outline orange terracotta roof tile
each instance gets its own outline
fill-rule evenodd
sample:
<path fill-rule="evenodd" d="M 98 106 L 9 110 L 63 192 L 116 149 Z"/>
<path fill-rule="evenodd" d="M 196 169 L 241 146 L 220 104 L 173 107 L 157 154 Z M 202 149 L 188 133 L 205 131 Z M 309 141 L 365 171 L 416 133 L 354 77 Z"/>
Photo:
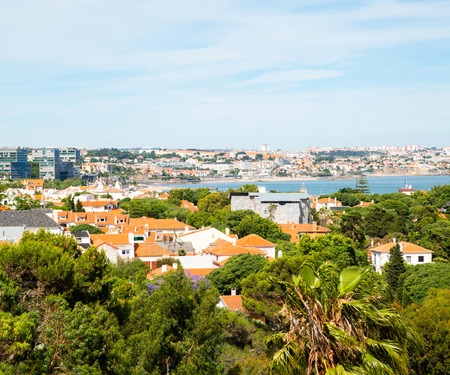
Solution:
<path fill-rule="evenodd" d="M 160 276 L 174 269 L 172 266 L 168 265 L 166 265 L 166 271 L 163 271 L 163 267 L 158 268 L 148 273 L 147 274 L 146 278 L 148 279 L 152 279 L 156 277 Z"/>
<path fill-rule="evenodd" d="M 195 229 L 195 228 L 177 220 L 173 219 L 158 219 L 152 218 L 143 217 L 139 218 L 130 218 L 130 225 L 143 225 L 147 224 L 150 231 L 151 230 L 183 230 L 187 227 L 190 229 Z"/>
<path fill-rule="evenodd" d="M 135 255 L 138 257 L 155 257 L 172 256 L 177 255 L 164 248 L 155 243 L 143 243 L 135 244 Z"/>
<path fill-rule="evenodd" d="M 188 209 L 191 213 L 200 210 L 194 204 L 186 200 L 182 200 L 180 206 L 181 208 L 185 208 Z"/>
<path fill-rule="evenodd" d="M 92 234 L 91 237 L 91 242 L 93 243 L 98 240 L 117 246 L 118 245 L 129 245 L 130 243 L 128 234 Z"/>
<path fill-rule="evenodd" d="M 246 246 L 255 247 L 272 247 L 276 245 L 255 234 L 251 234 L 249 235 L 244 237 L 236 241 L 236 245 L 241 246 L 248 247 Z"/>
<path fill-rule="evenodd" d="M 242 296 L 240 295 L 222 295 L 224 296 L 220 296 L 220 297 L 225 304 L 229 309 L 233 311 L 237 310 L 243 312 L 247 311 L 243 308 L 242 300 Z"/>
<path fill-rule="evenodd" d="M 404 254 L 409 253 L 432 253 L 432 251 L 428 249 L 422 247 L 405 241 L 401 241 L 402 246 L 403 250 L 402 251 Z M 390 242 L 392 243 L 387 243 L 379 246 L 370 248 L 370 251 L 375 252 L 389 253 L 390 249 L 397 243 Z"/>
<path fill-rule="evenodd" d="M 248 253 L 249 254 L 255 255 L 259 254 L 260 255 L 264 255 L 264 252 L 262 250 L 252 247 L 247 247 L 239 246 L 231 244 L 223 244 L 225 245 L 218 246 L 214 248 L 208 249 L 204 251 L 217 256 L 231 256 L 235 255 Z"/>

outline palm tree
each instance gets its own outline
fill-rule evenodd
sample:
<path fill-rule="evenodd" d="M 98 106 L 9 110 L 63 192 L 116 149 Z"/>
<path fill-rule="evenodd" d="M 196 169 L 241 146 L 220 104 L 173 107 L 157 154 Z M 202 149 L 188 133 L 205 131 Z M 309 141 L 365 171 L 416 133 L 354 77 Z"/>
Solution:
<path fill-rule="evenodd" d="M 396 310 L 385 306 L 375 287 L 369 270 L 351 266 L 339 273 L 329 264 L 325 263 L 316 270 L 308 265 L 302 267 L 300 274 L 292 277 L 292 282 L 272 279 L 282 290 L 283 308 L 280 313 L 285 319 L 288 331 L 274 336 L 268 344 L 280 348 L 275 354 L 271 366 L 271 374 L 390 374 L 407 374 L 407 355 L 405 346 L 409 334 Z"/>

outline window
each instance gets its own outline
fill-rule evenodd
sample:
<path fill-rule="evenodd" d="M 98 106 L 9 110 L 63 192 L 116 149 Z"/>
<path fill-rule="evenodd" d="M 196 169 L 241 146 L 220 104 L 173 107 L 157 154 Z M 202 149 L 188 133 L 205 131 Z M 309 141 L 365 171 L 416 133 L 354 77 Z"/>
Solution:
<path fill-rule="evenodd" d="M 411 263 L 411 256 L 406 256 L 406 261 L 407 263 Z"/>
<path fill-rule="evenodd" d="M 419 256 L 418 258 L 418 262 L 421 263 L 425 262 L 424 261 L 424 256 Z"/>

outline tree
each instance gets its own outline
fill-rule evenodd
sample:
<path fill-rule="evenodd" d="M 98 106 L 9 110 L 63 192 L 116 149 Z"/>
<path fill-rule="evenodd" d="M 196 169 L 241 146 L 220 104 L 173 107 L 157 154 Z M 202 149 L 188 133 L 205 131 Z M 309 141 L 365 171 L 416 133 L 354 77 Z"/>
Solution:
<path fill-rule="evenodd" d="M 360 176 L 356 182 L 355 188 L 354 191 L 358 193 L 366 194 L 370 194 L 370 190 L 369 186 L 368 181 L 364 175 L 360 175 Z"/>
<path fill-rule="evenodd" d="M 450 263 L 429 263 L 408 267 L 407 271 L 404 275 L 403 291 L 402 300 L 402 304 L 405 308 L 410 303 L 421 304 L 430 289 L 434 288 L 443 289 L 450 288 Z"/>
<path fill-rule="evenodd" d="M 272 345 L 281 348 L 275 353 L 271 366 L 272 373 L 283 374 L 395 374 L 408 374 L 406 347 L 408 332 L 396 310 L 387 308 L 380 301 L 377 291 L 372 284 L 367 282 L 370 272 L 366 269 L 350 267 L 339 273 L 329 264 L 324 264 L 317 269 L 305 264 L 298 274 L 288 281 L 275 278 L 271 281 L 284 290 L 281 296 L 284 305 L 282 312 L 288 326 L 288 332 L 276 334 L 271 341 Z"/>
<path fill-rule="evenodd" d="M 102 230 L 95 226 L 88 224 L 80 224 L 78 225 L 72 226 L 70 227 L 70 231 L 73 232 L 88 231 L 90 235 L 91 234 L 102 234 L 104 233 Z"/>
<path fill-rule="evenodd" d="M 385 271 L 384 273 L 386 282 L 388 283 L 395 298 L 396 299 L 401 301 L 401 297 L 403 286 L 400 281 L 400 276 L 406 272 L 406 268 L 402 252 L 401 252 L 399 244 L 395 244 L 390 250 L 389 262 L 385 264 Z"/>
<path fill-rule="evenodd" d="M 240 254 L 230 258 L 225 264 L 224 266 L 214 270 L 207 276 L 212 285 L 216 287 L 221 295 L 230 293 L 230 288 L 236 288 L 240 293 L 241 287 L 241 281 L 251 274 L 259 271 L 265 267 L 269 262 L 268 260 L 260 255 Z"/>
<path fill-rule="evenodd" d="M 256 234 L 272 242 L 276 242 L 278 240 L 290 240 L 290 235 L 283 233 L 278 225 L 269 219 L 263 218 L 258 215 L 246 215 L 242 220 L 234 229 L 238 234 L 240 238 L 244 237 L 250 234 Z"/>
<path fill-rule="evenodd" d="M 433 250 L 433 257 L 438 258 L 442 258 L 450 260 L 450 222 L 447 220 L 440 220 L 436 222 L 425 226 L 421 229 L 421 239 L 419 242 L 420 245 L 426 248 Z"/>
<path fill-rule="evenodd" d="M 450 374 L 450 311 L 447 304 L 450 300 L 450 289 L 430 289 L 429 293 L 421 305 L 413 304 L 406 309 L 406 324 L 418 333 L 423 339 L 427 347 L 425 350 L 410 356 L 410 364 L 414 372 L 419 374 L 442 375 Z"/>
<path fill-rule="evenodd" d="M 230 200 L 226 192 L 218 192 L 210 194 L 203 198 L 198 201 L 198 206 L 199 210 L 211 213 L 213 213 L 218 210 L 222 209 L 226 207 L 230 204 Z"/>

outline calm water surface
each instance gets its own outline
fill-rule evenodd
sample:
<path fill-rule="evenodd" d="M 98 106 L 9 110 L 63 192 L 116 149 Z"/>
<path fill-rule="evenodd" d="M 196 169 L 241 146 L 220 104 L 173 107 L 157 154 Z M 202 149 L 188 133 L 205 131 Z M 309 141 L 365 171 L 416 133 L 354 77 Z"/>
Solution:
<path fill-rule="evenodd" d="M 355 188 L 355 180 L 300 180 L 280 181 L 268 181 L 264 182 L 256 181 L 228 182 L 211 182 L 188 184 L 174 184 L 169 186 L 172 188 L 194 188 L 205 187 L 217 189 L 224 192 L 230 188 L 236 189 L 244 184 L 253 184 L 266 187 L 267 191 L 274 190 L 281 192 L 287 192 L 298 191 L 304 184 L 309 194 L 315 195 L 330 194 L 337 191 L 342 188 L 346 187 Z M 396 192 L 405 185 L 405 177 L 396 176 L 390 177 L 368 177 L 369 186 L 371 193 L 376 193 L 380 194 Z M 411 176 L 406 178 L 408 183 L 414 190 L 427 190 L 436 185 L 445 185 L 450 183 L 450 176 Z"/>

